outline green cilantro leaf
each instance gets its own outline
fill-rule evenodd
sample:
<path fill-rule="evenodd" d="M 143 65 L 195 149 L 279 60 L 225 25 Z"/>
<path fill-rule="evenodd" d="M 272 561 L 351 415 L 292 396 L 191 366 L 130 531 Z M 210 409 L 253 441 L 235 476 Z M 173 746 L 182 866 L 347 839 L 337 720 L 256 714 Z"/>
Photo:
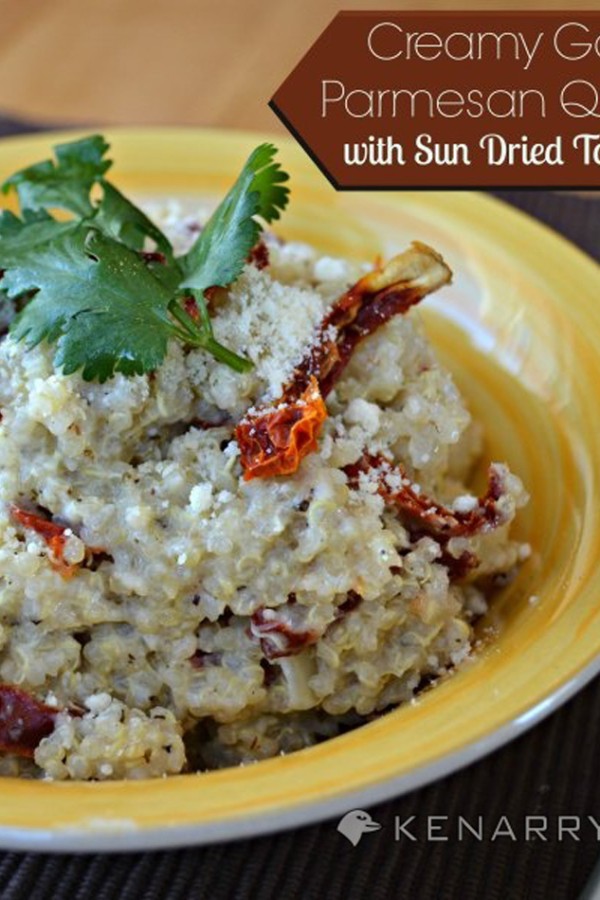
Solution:
<path fill-rule="evenodd" d="M 95 226 L 103 230 L 125 244 L 132 249 L 143 251 L 145 244 L 145 239 L 150 238 L 162 254 L 172 261 L 173 255 L 171 244 L 161 230 L 137 207 L 130 201 L 113 185 L 103 179 L 102 184 L 103 196 L 98 206 L 94 219 Z"/>
<path fill-rule="evenodd" d="M 289 180 L 289 175 L 281 169 L 280 164 L 272 162 L 278 150 L 274 145 L 265 143 L 257 147 L 248 160 L 246 166 L 255 173 L 250 189 L 252 191 L 258 191 L 260 195 L 260 201 L 257 214 L 269 223 L 280 218 L 280 213 L 287 205 L 289 194 L 289 189 L 281 185 Z"/>
<path fill-rule="evenodd" d="M 96 135 L 55 147 L 56 162 L 48 160 L 20 171 L 5 181 L 2 190 L 16 189 L 21 208 L 21 217 L 6 210 L 0 213 L 0 302 L 14 302 L 19 311 L 10 324 L 11 335 L 33 347 L 43 341 L 56 344 L 55 363 L 66 375 L 81 370 L 84 379 L 104 381 L 117 372 L 130 375 L 154 371 L 163 361 L 171 338 L 203 349 L 238 372 L 248 371 L 253 365 L 216 340 L 203 292 L 209 287 L 230 285 L 238 276 L 261 231 L 260 219 L 269 222 L 277 218 L 288 201 L 287 175 L 273 159 L 277 149 L 264 143 L 251 154 L 238 180 L 213 215 L 188 254 L 175 258 L 170 242 L 148 217 L 103 177 L 112 163 L 104 157 L 109 146 L 101 135 Z M 191 293 L 195 296 L 199 315 L 192 317 L 184 300 Z M 73 218 L 60 222 L 50 214 L 56 208 L 73 213 Z M 94 185 L 102 189 L 99 201 L 93 201 L 90 195 Z M 148 251 L 148 238 L 156 250 Z"/>
<path fill-rule="evenodd" d="M 92 186 L 100 181 L 112 164 L 109 160 L 102 159 L 109 146 L 101 135 L 94 135 L 55 147 L 56 164 L 51 160 L 46 160 L 28 167 L 14 174 L 3 183 L 2 190 L 5 194 L 12 188 L 16 189 L 22 209 L 58 208 L 67 210 L 81 216 L 88 216 L 94 211 L 89 196 Z"/>
<path fill-rule="evenodd" d="M 155 369 L 164 360 L 168 341 L 177 331 L 168 311 L 172 296 L 149 271 L 138 254 L 113 239 L 83 225 L 75 225 L 44 247 L 40 246 L 36 254 L 20 264 L 13 264 L 5 273 L 2 286 L 10 298 L 31 290 L 37 290 L 34 299 L 17 317 L 11 329 L 16 340 L 24 339 L 30 348 L 45 340 L 52 342 L 59 339 L 55 363 L 66 375 L 81 369 L 84 379 L 104 381 L 114 373 L 139 374 Z"/>
<path fill-rule="evenodd" d="M 39 249 L 43 248 L 66 232 L 72 231 L 74 222 L 59 222 L 50 217 L 45 211 L 24 210 L 23 220 L 7 210 L 3 210 L 0 214 L 0 250 L 1 268 L 7 269 L 35 255 Z M 2 287 L 5 288 L 5 282 L 1 281 Z"/>
<path fill-rule="evenodd" d="M 185 273 L 183 285 L 200 293 L 213 286 L 227 286 L 238 277 L 249 254 L 258 239 L 261 228 L 257 215 L 268 222 L 277 218 L 287 204 L 289 190 L 281 184 L 288 180 L 288 176 L 273 159 L 277 149 L 271 144 L 262 144 L 251 154 L 235 184 L 212 215 L 193 246 L 181 261 Z"/>

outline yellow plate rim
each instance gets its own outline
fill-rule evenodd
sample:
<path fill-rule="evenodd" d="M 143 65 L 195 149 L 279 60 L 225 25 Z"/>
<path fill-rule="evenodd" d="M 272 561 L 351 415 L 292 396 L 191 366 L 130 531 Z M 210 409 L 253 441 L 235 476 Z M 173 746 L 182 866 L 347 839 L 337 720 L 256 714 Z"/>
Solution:
<path fill-rule="evenodd" d="M 479 759 L 519 735 L 557 709 L 600 672 L 600 631 L 596 631 L 592 640 L 537 689 L 529 689 L 522 704 L 499 712 L 493 728 L 478 734 L 475 726 L 468 738 L 449 751 L 443 749 L 424 764 L 394 773 L 393 760 L 387 759 L 376 774 L 366 775 L 361 769 L 348 773 L 345 785 L 329 788 L 318 779 L 321 760 L 339 756 L 345 764 L 356 762 L 368 735 L 374 742 L 382 731 L 382 719 L 351 733 L 298 753 L 238 769 L 152 781 L 86 784 L 33 782 L 6 778 L 0 817 L 0 846 L 12 849 L 52 852 L 129 851 L 205 843 L 259 835 L 332 817 L 357 806 L 370 805 L 410 791 Z M 501 217 L 506 228 L 520 232 L 523 242 L 543 242 L 549 254 L 572 266 L 580 283 L 598 278 L 599 266 L 581 250 L 538 221 L 492 196 L 460 192 L 426 193 L 397 194 L 400 202 L 405 195 L 417 204 L 438 199 L 442 208 L 450 210 L 449 198 L 487 219 Z M 270 139 L 290 155 L 314 182 L 322 177 L 291 139 L 248 132 L 170 128 L 112 128 L 102 129 L 108 140 L 135 148 L 161 139 L 175 142 L 207 140 L 224 147 L 249 149 L 261 140 Z M 0 142 L 0 165 L 9 150 L 31 160 L 54 144 L 92 131 L 80 129 L 4 138 Z M 203 796 L 209 783 L 227 799 L 225 812 L 203 804 Z M 14 810 L 19 802 L 39 804 L 39 821 L 22 822 Z M 284 786 L 306 778 L 292 803 L 287 797 Z M 235 793 L 241 783 L 248 794 L 242 807 L 235 809 Z M 174 795 L 182 808 L 172 809 Z M 467 215 L 464 209 L 458 209 L 456 216 Z"/>

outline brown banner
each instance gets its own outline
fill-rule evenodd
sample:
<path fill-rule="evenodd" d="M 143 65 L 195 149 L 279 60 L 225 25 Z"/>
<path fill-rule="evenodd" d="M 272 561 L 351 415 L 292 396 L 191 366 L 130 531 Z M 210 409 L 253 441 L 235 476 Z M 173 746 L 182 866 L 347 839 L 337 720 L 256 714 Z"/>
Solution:
<path fill-rule="evenodd" d="M 600 185 L 600 12 L 431 12 L 339 12 L 274 95 L 270 105 L 337 188 L 518 187 L 563 187 L 597 189 Z"/>

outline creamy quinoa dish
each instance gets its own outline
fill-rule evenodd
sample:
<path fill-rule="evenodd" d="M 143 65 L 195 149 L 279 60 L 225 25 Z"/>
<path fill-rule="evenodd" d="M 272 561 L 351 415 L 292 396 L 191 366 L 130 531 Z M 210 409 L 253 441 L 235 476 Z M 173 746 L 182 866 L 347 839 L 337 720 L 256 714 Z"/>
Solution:
<path fill-rule="evenodd" d="M 493 586 L 514 573 L 530 549 L 510 537 L 511 521 L 528 499 L 520 479 L 499 459 L 489 465 L 487 487 L 477 496 L 468 485 L 482 452 L 482 428 L 472 418 L 449 373 L 437 361 L 415 307 L 426 295 L 449 284 L 452 272 L 436 251 L 418 241 L 393 259 L 366 266 L 324 256 L 309 246 L 277 239 L 256 223 L 273 221 L 285 204 L 283 174 L 269 156 L 250 159 L 236 186 L 207 224 L 183 214 L 175 204 L 149 206 L 145 217 L 104 180 L 105 152 L 97 137 L 63 146 L 52 169 L 31 167 L 6 182 L 19 195 L 21 214 L 6 213 L 0 225 L 0 478 L 0 774 L 61 780 L 143 778 L 235 765 L 291 752 L 339 734 L 413 698 L 423 685 L 461 664 L 473 650 L 473 621 L 487 609 Z M 133 290 L 156 301 L 128 312 Z M 87 208 L 80 199 L 98 185 L 104 193 Z M 53 217 L 54 208 L 70 211 L 71 218 Z M 126 287 L 118 280 L 129 265 Z"/>

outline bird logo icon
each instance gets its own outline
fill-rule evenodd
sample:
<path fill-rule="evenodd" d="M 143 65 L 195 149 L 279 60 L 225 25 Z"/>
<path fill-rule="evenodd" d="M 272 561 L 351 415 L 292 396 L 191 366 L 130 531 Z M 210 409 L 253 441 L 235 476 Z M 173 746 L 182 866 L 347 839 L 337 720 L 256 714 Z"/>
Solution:
<path fill-rule="evenodd" d="M 345 814 L 337 825 L 337 830 L 345 837 L 356 847 L 364 834 L 370 832 L 379 830 L 383 827 L 371 818 L 369 813 L 360 809 L 355 809 Z"/>

